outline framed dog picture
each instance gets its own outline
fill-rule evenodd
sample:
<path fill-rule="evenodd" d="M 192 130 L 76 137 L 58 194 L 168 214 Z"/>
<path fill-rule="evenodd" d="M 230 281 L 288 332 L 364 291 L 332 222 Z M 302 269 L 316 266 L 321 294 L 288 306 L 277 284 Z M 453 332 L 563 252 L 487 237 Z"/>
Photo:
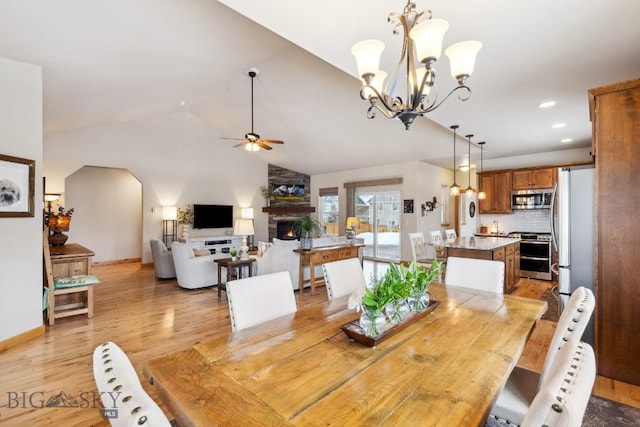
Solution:
<path fill-rule="evenodd" d="M 35 161 L 27 159 L 4 155 L 0 154 L 0 217 L 34 217 L 34 210 Z"/>

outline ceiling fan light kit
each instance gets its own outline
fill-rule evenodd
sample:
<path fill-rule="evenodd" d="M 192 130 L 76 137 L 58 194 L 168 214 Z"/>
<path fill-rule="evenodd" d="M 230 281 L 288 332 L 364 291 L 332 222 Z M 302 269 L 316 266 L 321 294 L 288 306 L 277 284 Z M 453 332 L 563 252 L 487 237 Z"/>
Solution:
<path fill-rule="evenodd" d="M 259 74 L 259 70 L 256 68 L 252 68 L 247 71 L 247 75 L 251 78 L 251 132 L 246 134 L 239 144 L 238 144 L 233 147 L 243 147 L 244 145 L 245 150 L 255 152 L 261 149 L 270 150 L 273 148 L 268 144 L 284 144 L 284 142 L 279 140 L 261 139 L 259 135 L 254 132 L 254 78 Z M 240 139 L 238 138 L 221 138 L 224 139 Z"/>
<path fill-rule="evenodd" d="M 384 82 L 387 74 L 379 69 L 380 57 L 385 47 L 383 42 L 376 40 L 365 40 L 355 44 L 351 51 L 356 58 L 359 75 L 364 83 L 360 91 L 361 99 L 371 102 L 366 116 L 373 120 L 378 109 L 386 118 L 398 118 L 408 131 L 416 117 L 422 117 L 427 113 L 436 109 L 454 92 L 462 90 L 458 97 L 462 102 L 470 98 L 471 91 L 466 82 L 469 76 L 473 73 L 476 55 L 483 45 L 477 41 L 463 41 L 450 46 L 445 51 L 451 63 L 451 75 L 457 80 L 457 86 L 438 102 L 435 65 L 441 54 L 443 36 L 449 28 L 448 21 L 433 18 L 430 10 L 418 12 L 414 3 L 408 1 L 402 14 L 394 12 L 389 15 L 388 22 L 393 23 L 393 34 L 403 33 L 403 45 L 401 55 L 397 65 L 388 80 Z M 399 93 L 404 86 L 407 95 L 403 98 Z"/>

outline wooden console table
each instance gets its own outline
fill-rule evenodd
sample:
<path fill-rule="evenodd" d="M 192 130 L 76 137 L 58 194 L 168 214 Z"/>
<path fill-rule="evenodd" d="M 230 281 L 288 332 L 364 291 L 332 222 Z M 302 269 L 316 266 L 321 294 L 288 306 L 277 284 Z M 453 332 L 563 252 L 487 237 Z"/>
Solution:
<path fill-rule="evenodd" d="M 345 259 L 358 257 L 360 248 L 366 246 L 363 244 L 349 244 L 347 245 L 332 246 L 313 248 L 309 250 L 297 249 L 292 249 L 301 256 L 299 256 L 299 290 L 301 294 L 304 288 L 304 284 L 310 283 L 311 287 L 311 295 L 314 295 L 316 286 L 324 286 L 324 277 L 315 277 L 315 267 L 330 262 Z M 304 279 L 304 266 L 309 265 L 309 279 Z"/>

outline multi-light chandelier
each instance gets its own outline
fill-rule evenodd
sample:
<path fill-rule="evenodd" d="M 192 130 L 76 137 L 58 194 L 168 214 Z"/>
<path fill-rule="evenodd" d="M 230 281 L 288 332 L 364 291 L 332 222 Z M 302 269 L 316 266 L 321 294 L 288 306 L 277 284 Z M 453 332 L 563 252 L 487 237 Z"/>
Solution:
<path fill-rule="evenodd" d="M 376 40 L 365 40 L 353 45 L 352 52 L 357 61 L 358 73 L 364 82 L 360 92 L 361 99 L 371 102 L 366 116 L 370 119 L 375 117 L 376 109 L 387 117 L 400 119 L 408 131 L 416 116 L 423 116 L 427 113 L 436 109 L 454 92 L 461 89 L 465 92 L 458 96 L 460 100 L 465 101 L 471 96 L 471 90 L 466 85 L 466 80 L 473 72 L 476 55 L 483 45 L 477 41 L 463 41 L 450 46 L 445 51 L 451 63 L 451 74 L 459 84 L 438 102 L 435 65 L 441 54 L 443 37 L 449 27 L 448 21 L 433 18 L 430 10 L 418 12 L 414 3 L 408 1 L 402 14 L 394 12 L 389 15 L 388 22 L 393 23 L 393 34 L 399 34 L 402 27 L 404 38 L 400 60 L 389 79 L 385 82 L 387 74 L 379 69 L 380 57 L 385 46 L 383 42 Z M 401 96 L 403 85 L 406 90 L 406 97 Z"/>

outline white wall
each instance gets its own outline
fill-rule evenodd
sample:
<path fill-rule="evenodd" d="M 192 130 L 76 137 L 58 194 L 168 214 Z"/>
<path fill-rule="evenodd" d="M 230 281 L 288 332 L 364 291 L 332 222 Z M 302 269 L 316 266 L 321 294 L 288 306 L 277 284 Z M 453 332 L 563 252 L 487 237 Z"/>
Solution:
<path fill-rule="evenodd" d="M 142 184 L 125 169 L 84 166 L 66 179 L 65 184 L 66 195 L 65 200 L 66 205 L 74 208 L 74 214 L 72 218 L 68 242 L 80 243 L 95 252 L 93 262 L 98 262 L 140 258 L 142 251 L 141 243 L 142 231 Z"/>
<path fill-rule="evenodd" d="M 36 169 L 35 174 L 34 217 L 0 218 L 0 233 L 2 240 L 0 247 L 0 335 L 0 341 L 19 335 L 42 325 L 42 300 L 43 286 L 42 263 L 42 215 L 44 206 L 42 194 L 42 71 L 40 67 L 0 58 L 0 154 L 35 160 Z"/>
<path fill-rule="evenodd" d="M 176 206 L 184 208 L 189 204 L 198 203 L 227 204 L 234 206 L 234 216 L 240 217 L 240 207 L 254 207 L 255 241 L 267 239 L 267 214 L 261 211 L 264 202 L 258 189 L 267 182 L 267 163 L 255 154 L 238 148 L 232 148 L 228 141 L 223 141 L 205 124 L 188 112 L 143 120 L 54 133 L 45 136 L 44 153 L 44 173 L 47 178 L 48 192 L 65 192 L 64 179 L 78 169 L 86 165 L 120 168 L 129 170 L 142 184 L 142 262 L 151 263 L 149 239 L 162 237 L 162 206 Z M 231 230 L 221 229 L 217 230 L 194 230 L 191 235 L 223 235 Z M 82 245 L 83 236 L 74 235 L 74 240 Z"/>
<path fill-rule="evenodd" d="M 420 204 L 427 200 L 431 200 L 434 195 L 440 197 L 440 184 L 451 184 L 452 172 L 442 168 L 418 161 L 323 174 L 311 175 L 311 200 L 313 205 L 317 207 L 318 193 L 319 188 L 338 187 L 339 191 L 340 215 L 340 234 L 344 234 L 346 218 L 346 190 L 344 186 L 344 182 L 403 177 L 401 188 L 401 199 L 414 199 L 414 214 L 402 214 L 401 255 L 402 260 L 412 260 L 412 255 L 408 240 L 407 233 L 417 231 L 429 231 L 440 227 L 440 216 L 435 211 L 428 213 L 425 217 L 421 216 Z"/>

